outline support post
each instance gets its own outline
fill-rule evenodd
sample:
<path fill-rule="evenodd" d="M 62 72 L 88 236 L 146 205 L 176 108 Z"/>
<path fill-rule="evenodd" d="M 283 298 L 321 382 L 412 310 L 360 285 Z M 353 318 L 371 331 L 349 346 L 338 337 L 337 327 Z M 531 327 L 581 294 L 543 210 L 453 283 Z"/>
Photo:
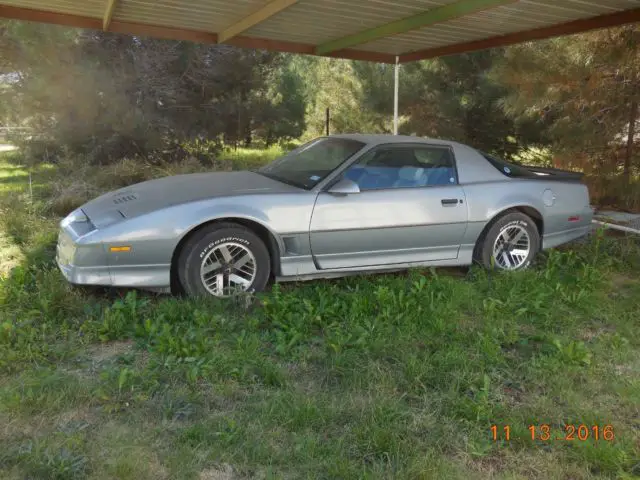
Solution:
<path fill-rule="evenodd" d="M 399 121 L 398 117 L 399 89 L 399 56 L 395 56 L 394 77 L 394 108 L 393 131 L 393 135 L 398 135 L 398 125 Z"/>
<path fill-rule="evenodd" d="M 328 106 L 326 109 L 325 127 L 326 125 L 326 136 L 329 136 L 330 134 L 330 109 Z"/>

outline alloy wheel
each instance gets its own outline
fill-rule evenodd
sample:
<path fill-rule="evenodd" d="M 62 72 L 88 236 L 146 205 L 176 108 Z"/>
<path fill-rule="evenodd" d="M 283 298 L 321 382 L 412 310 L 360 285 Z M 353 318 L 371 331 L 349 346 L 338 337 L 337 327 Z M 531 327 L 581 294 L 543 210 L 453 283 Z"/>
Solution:
<path fill-rule="evenodd" d="M 232 242 L 225 242 L 213 248 L 202 260 L 200 271 L 200 276 L 205 289 L 212 295 L 221 297 L 248 290 L 256 278 L 257 266 L 255 257 L 249 249 L 240 243 Z"/>
<path fill-rule="evenodd" d="M 515 270 L 522 267 L 526 263 L 531 251 L 531 240 L 527 231 L 523 226 L 510 224 L 505 226 L 498 235 L 494 243 L 493 250 L 493 257 L 497 266 L 502 269 L 509 270 Z"/>

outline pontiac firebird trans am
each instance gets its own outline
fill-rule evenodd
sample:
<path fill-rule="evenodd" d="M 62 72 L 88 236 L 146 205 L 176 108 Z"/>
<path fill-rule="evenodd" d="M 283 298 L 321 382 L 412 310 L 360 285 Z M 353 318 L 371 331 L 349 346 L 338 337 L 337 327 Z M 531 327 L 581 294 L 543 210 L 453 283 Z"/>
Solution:
<path fill-rule="evenodd" d="M 488 268 L 515 270 L 527 267 L 541 249 L 549 249 L 587 234 L 593 215 L 586 186 L 581 183 L 581 175 L 566 171 L 517 166 L 456 142 L 389 135 L 334 135 L 313 140 L 256 171 L 198 173 L 156 179 L 104 194 L 79 208 L 61 221 L 56 260 L 66 279 L 73 284 L 140 288 L 166 292 L 181 290 L 190 295 L 225 296 L 238 291 L 261 291 L 272 277 L 279 281 L 337 277 L 358 272 L 396 270 L 419 266 L 464 266 L 476 262 Z"/>

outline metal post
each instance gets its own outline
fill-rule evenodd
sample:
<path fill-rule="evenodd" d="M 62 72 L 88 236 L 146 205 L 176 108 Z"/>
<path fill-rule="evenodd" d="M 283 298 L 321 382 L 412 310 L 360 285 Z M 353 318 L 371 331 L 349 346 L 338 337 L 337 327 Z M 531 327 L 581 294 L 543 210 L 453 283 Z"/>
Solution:
<path fill-rule="evenodd" d="M 326 109 L 326 116 L 325 120 L 326 126 L 326 136 L 329 136 L 330 134 L 330 109 L 328 106 Z"/>
<path fill-rule="evenodd" d="M 398 136 L 398 112 L 399 90 L 399 57 L 397 56 L 395 57 L 394 78 L 394 117 L 393 134 Z"/>

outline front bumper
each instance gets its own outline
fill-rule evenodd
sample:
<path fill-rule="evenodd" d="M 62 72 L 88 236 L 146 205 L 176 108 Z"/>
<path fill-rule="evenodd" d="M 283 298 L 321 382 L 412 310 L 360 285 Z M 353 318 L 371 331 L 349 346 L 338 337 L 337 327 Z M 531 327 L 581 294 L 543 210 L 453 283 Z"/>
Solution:
<path fill-rule="evenodd" d="M 78 251 L 78 246 L 71 234 L 62 227 L 59 232 L 56 253 L 56 262 L 59 268 L 66 280 L 73 284 L 86 285 L 103 285 L 108 286 L 112 284 L 109 268 L 107 265 L 78 266 L 74 264 Z"/>
<path fill-rule="evenodd" d="M 110 265 L 104 247 L 101 243 L 91 244 L 80 244 L 74 238 L 73 233 L 62 227 L 59 232 L 58 242 L 56 252 L 56 262 L 65 279 L 72 284 L 83 285 L 126 287 L 149 289 L 155 291 L 168 291 L 171 285 L 170 276 L 171 268 L 170 264 L 138 265 Z"/>
<path fill-rule="evenodd" d="M 59 268 L 66 280 L 73 284 L 80 285 L 91 285 L 110 286 L 112 285 L 110 273 L 108 267 L 79 267 L 72 265 L 64 265 L 58 259 L 57 262 Z"/>

